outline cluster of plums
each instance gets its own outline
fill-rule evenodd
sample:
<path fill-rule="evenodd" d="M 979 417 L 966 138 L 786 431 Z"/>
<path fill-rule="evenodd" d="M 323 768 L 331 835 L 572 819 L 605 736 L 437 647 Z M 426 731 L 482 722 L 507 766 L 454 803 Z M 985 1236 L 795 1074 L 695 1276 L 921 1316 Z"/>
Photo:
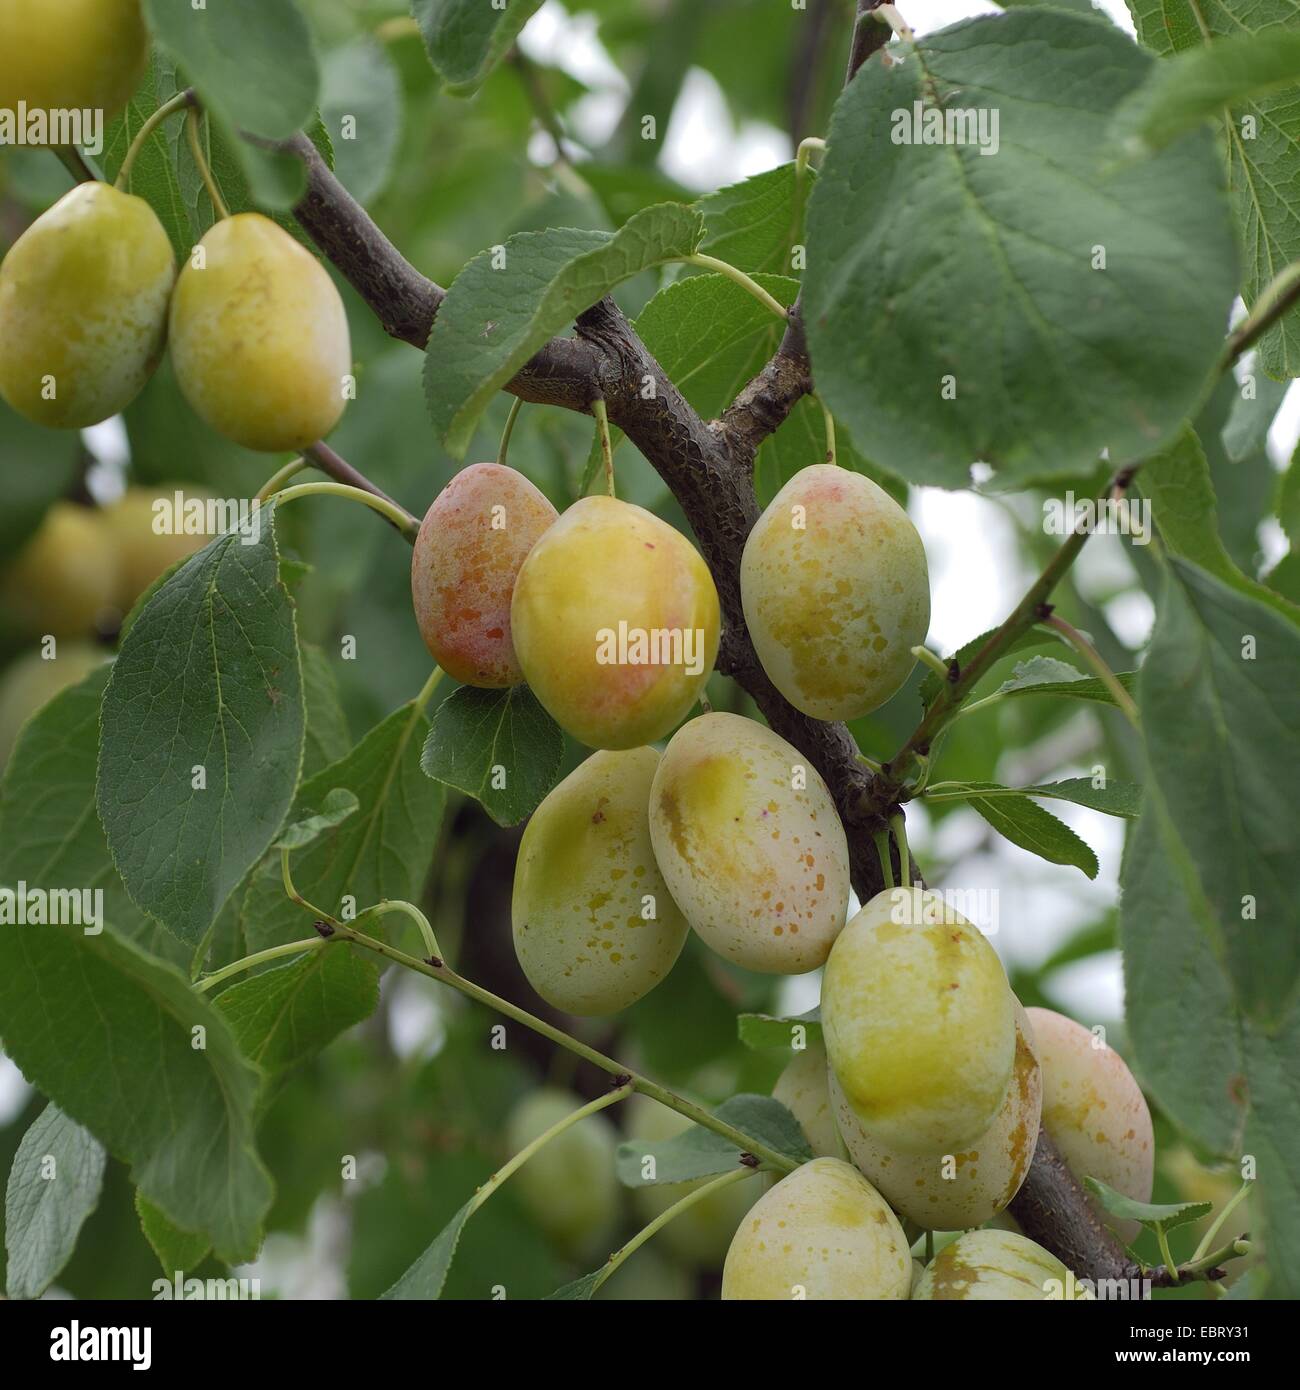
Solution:
<path fill-rule="evenodd" d="M 820 1041 L 795 1056 L 774 1091 L 799 1119 L 816 1157 L 753 1201 L 741 1187 L 722 1190 L 734 1234 L 725 1261 L 723 1297 L 945 1298 L 1042 1297 L 1049 1278 L 1071 1287 L 1058 1260 L 1012 1229 L 976 1230 L 1004 1215 L 1029 1169 L 1042 1119 L 1074 1168 L 1143 1201 L 1151 1195 L 1152 1127 L 1140 1090 L 1118 1056 L 1060 1014 L 1021 1008 L 987 939 L 934 893 L 911 887 L 882 892 L 847 922 L 851 877 L 846 836 L 827 786 L 797 750 L 764 725 L 726 712 L 687 717 L 706 681 L 719 643 L 719 602 L 708 570 L 685 537 L 647 511 L 610 497 L 585 497 L 560 516 L 523 476 L 501 464 L 482 463 L 460 472 L 428 510 L 414 549 L 412 580 L 416 617 L 431 654 L 458 680 L 498 689 L 526 681 L 557 722 L 595 752 L 542 801 L 523 834 L 513 890 L 513 937 L 523 973 L 548 1004 L 573 1015 L 606 1015 L 634 1003 L 668 975 L 690 929 L 727 961 L 758 972 L 797 974 L 823 967 Z M 865 477 L 822 464 L 796 474 L 757 521 L 744 550 L 740 584 L 747 625 L 767 675 L 795 707 L 816 718 L 853 718 L 879 706 L 906 680 L 929 620 L 925 551 L 904 511 Z M 524 1181 L 535 1209 L 569 1241 L 613 1225 L 617 1195 L 611 1179 L 585 1179 L 577 1208 L 600 1215 L 585 1226 L 566 1214 L 564 1170 L 594 1168 L 594 1146 L 613 1156 L 612 1122 L 595 1115 L 562 1139 L 549 1176 Z M 926 1230 L 968 1232 L 916 1272 L 901 1221 Z M 562 1112 L 556 1097 L 527 1111 L 516 1139 L 533 1138 Z M 664 636 L 637 656 L 637 634 Z M 681 1194 L 650 1187 L 662 1203 Z"/>
<path fill-rule="evenodd" d="M 351 360 L 348 327 L 340 295 L 318 261 L 272 220 L 253 212 L 221 219 L 206 233 L 178 276 L 172 246 L 149 203 L 101 181 L 81 183 L 25 229 L 0 265 L 0 397 L 37 425 L 72 429 L 90 426 L 123 411 L 147 383 L 168 339 L 179 385 L 192 407 L 212 428 L 249 449 L 273 452 L 299 450 L 328 434 L 343 412 Z M 98 110 L 109 117 L 127 101 L 147 62 L 149 43 L 137 0 L 60 0 L 57 19 L 25 0 L 0 6 L 0 109 L 44 111 Z"/>

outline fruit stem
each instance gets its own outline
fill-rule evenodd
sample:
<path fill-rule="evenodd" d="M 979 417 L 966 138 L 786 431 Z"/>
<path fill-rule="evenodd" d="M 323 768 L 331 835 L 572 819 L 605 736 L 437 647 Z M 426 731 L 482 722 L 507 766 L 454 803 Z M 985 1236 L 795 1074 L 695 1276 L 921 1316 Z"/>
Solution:
<path fill-rule="evenodd" d="M 1091 643 L 1074 627 L 1058 615 L 1052 614 L 1043 623 L 1057 632 L 1084 658 L 1113 696 L 1117 705 L 1133 727 L 1140 732 L 1139 712 L 1135 702 Z"/>
<path fill-rule="evenodd" d="M 942 680 L 947 681 L 949 669 L 947 664 L 936 654 L 923 645 L 917 645 L 910 648 L 912 655 L 930 667 Z"/>
<path fill-rule="evenodd" d="M 330 480 L 324 480 L 297 484 L 275 494 L 273 501 L 278 506 L 301 497 L 316 495 L 326 495 L 339 496 L 360 502 L 383 516 L 405 536 L 411 538 L 418 532 L 419 524 L 415 519 L 386 499 L 364 490 Z"/>
<path fill-rule="evenodd" d="M 1236 1238 L 1210 1254 L 1195 1254 L 1192 1259 L 1178 1268 L 1177 1273 L 1181 1276 L 1192 1276 L 1221 1266 L 1228 1260 L 1249 1255 L 1251 1251 L 1251 1242 L 1243 1238 Z"/>
<path fill-rule="evenodd" d="M 306 458 L 299 457 L 275 472 L 255 495 L 255 501 L 262 504 L 283 488 L 289 479 L 311 466 Z"/>
<path fill-rule="evenodd" d="M 737 1169 L 722 1174 L 695 1188 L 663 1211 L 612 1254 L 598 1272 L 592 1289 L 593 1293 L 603 1285 L 630 1256 L 665 1226 L 692 1206 L 718 1191 L 762 1170 L 742 1165 Z"/>
<path fill-rule="evenodd" d="M 896 887 L 890 850 L 890 839 L 888 831 L 883 829 L 875 831 L 873 838 L 881 865 L 886 890 L 891 890 Z"/>
<path fill-rule="evenodd" d="M 502 434 L 497 457 L 497 463 L 502 466 L 506 464 L 508 448 L 518 415 L 523 402 L 521 397 L 514 397 L 512 402 L 505 426 Z"/>
<path fill-rule="evenodd" d="M 602 397 L 596 397 L 591 404 L 592 412 L 596 420 L 606 481 L 606 489 L 608 496 L 612 498 L 616 496 L 612 448 L 606 402 Z"/>
<path fill-rule="evenodd" d="M 200 133 L 200 120 L 198 107 L 192 104 L 188 108 L 186 122 L 186 133 L 192 156 L 198 168 L 218 219 L 224 219 L 230 216 L 229 210 L 223 199 L 202 148 Z"/>
<path fill-rule="evenodd" d="M 413 714 L 423 713 L 433 693 L 443 678 L 444 671 L 436 665 L 413 702 Z"/>
<path fill-rule="evenodd" d="M 584 1105 L 562 1118 L 528 1144 L 485 1180 L 476 1190 L 469 1204 L 466 1217 L 477 1211 L 498 1188 L 544 1146 L 578 1122 L 632 1095 L 633 1087 L 629 1082 Z"/>
<path fill-rule="evenodd" d="M 1203 1257 L 1228 1216 L 1244 1200 L 1252 1185 L 1251 1181 L 1245 1181 L 1242 1186 L 1224 1206 L 1205 1233 L 1190 1259 L 1192 1264 L 1199 1262 Z"/>
<path fill-rule="evenodd" d="M 134 163 L 144 144 L 162 122 L 177 111 L 192 106 L 195 100 L 195 94 L 193 88 L 188 88 L 170 99 L 154 111 L 144 122 L 129 146 L 114 182 L 114 187 L 119 190 L 125 189 Z"/>
<path fill-rule="evenodd" d="M 1156 1225 L 1155 1232 L 1162 1258 L 1173 1284 L 1177 1285 L 1179 1281 L 1179 1272 L 1172 1258 L 1167 1235 L 1164 1224 Z"/>
<path fill-rule="evenodd" d="M 378 919 L 385 915 L 395 912 L 403 913 L 412 919 L 419 929 L 423 943 L 432 958 L 441 958 L 442 954 L 428 918 L 413 904 L 399 900 L 383 900 L 360 913 L 355 920 L 359 923 L 369 919 Z"/>
<path fill-rule="evenodd" d="M 74 145 L 54 147 L 53 152 L 72 176 L 75 183 L 99 181 L 97 173 L 80 149 Z"/>
<path fill-rule="evenodd" d="M 314 937 L 303 940 L 281 944 L 247 956 L 203 977 L 194 984 L 196 992 L 205 992 L 224 980 L 259 965 L 284 956 L 317 950 L 327 946 L 334 938 Z"/>
<path fill-rule="evenodd" d="M 680 259 L 685 263 L 721 274 L 734 281 L 766 307 L 783 320 L 788 319 L 788 310 L 767 291 L 743 271 L 724 261 L 706 254 L 697 253 Z"/>
<path fill-rule="evenodd" d="M 915 43 L 915 34 L 893 3 L 885 3 L 877 6 L 872 13 L 879 21 L 887 23 L 900 40 L 909 43 Z"/>
<path fill-rule="evenodd" d="M 934 1259 L 934 1235 L 933 1230 L 927 1229 L 925 1233 L 925 1263 L 928 1264 Z"/>
<path fill-rule="evenodd" d="M 826 443 L 826 451 L 825 462 L 830 465 L 838 465 L 835 428 L 833 416 L 821 396 L 817 394 L 816 398 L 823 415 Z"/>
<path fill-rule="evenodd" d="M 717 1117 L 703 1107 L 654 1082 L 541 1019 L 454 972 L 439 956 L 424 962 L 317 911 L 309 905 L 302 904 L 332 927 L 335 933 L 370 951 L 447 985 L 549 1039 L 611 1075 L 626 1077 L 634 1090 L 646 1095 L 732 1143 L 782 1173 L 794 1171 L 799 1165 L 798 1161 L 771 1148 Z"/>
<path fill-rule="evenodd" d="M 1283 268 L 1259 295 L 1252 310 L 1227 339 L 1219 363 L 1220 371 L 1226 371 L 1239 356 L 1281 318 L 1300 298 L 1300 260 Z"/>
<path fill-rule="evenodd" d="M 814 152 L 824 153 L 827 147 L 825 139 L 820 137 L 807 137 L 800 142 L 796 150 L 795 170 L 797 182 L 801 182 L 810 163 L 810 157 Z"/>
<path fill-rule="evenodd" d="M 889 823 L 899 850 L 901 883 L 903 887 L 910 889 L 912 885 L 910 855 L 903 814 L 900 812 L 890 816 Z"/>

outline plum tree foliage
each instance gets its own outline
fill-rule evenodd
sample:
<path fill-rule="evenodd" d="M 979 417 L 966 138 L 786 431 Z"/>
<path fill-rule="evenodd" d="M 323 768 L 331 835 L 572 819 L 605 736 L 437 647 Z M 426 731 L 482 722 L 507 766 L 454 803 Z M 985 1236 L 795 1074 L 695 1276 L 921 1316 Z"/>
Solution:
<path fill-rule="evenodd" d="M 546 22 L 585 25 L 629 75 L 623 118 L 598 141 L 562 42 L 543 61 L 526 28 L 537 4 L 189 5 L 153 0 L 0 1 L 0 1045 L 44 1109 L 5 1120 L 7 1295 L 142 1295 L 157 1272 L 242 1270 L 272 1238 L 346 1211 L 348 1292 L 394 1298 L 1082 1300 L 1107 1284 L 1300 1297 L 1295 1188 L 1300 779 L 1300 458 L 1275 479 L 1284 384 L 1300 372 L 1300 229 L 1282 190 L 1300 186 L 1300 44 L 1294 15 L 1224 1 L 1186 25 L 1134 2 L 1137 43 L 1088 6 L 1020 5 L 916 36 L 895 4 L 664 4 L 646 23 L 576 0 Z M 667 175 L 662 134 L 703 65 L 739 128 L 787 126 L 790 161 L 696 197 Z M 1042 904 L 1103 864 L 1080 835 L 1100 813 L 1125 825 L 1120 904 L 1049 940 Z M 996 627 L 948 650 L 950 592 L 997 587 L 981 569 L 987 538 L 1028 585 Z M 1062 967 L 1121 947 L 1127 1016 L 1076 1021 L 1056 1011 Z M 1094 530 L 1118 530 L 1135 563 L 1103 593 L 1070 570 Z M 919 487 L 974 491 L 987 536 Z M 1060 867 L 1040 903 L 1017 876 L 1023 852 Z M 1140 649 L 1114 617 L 1134 607 L 1155 615 Z"/>

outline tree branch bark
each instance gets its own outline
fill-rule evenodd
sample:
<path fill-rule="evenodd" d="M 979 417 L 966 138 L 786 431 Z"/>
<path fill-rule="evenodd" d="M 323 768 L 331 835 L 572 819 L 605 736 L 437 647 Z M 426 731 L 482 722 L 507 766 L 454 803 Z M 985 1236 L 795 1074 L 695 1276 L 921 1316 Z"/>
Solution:
<path fill-rule="evenodd" d="M 524 400 L 589 413 L 597 395 L 606 401 L 608 414 L 657 470 L 683 508 L 718 588 L 725 626 L 717 666 L 751 694 L 770 726 L 809 759 L 828 785 L 848 835 L 855 891 L 864 903 L 884 887 L 872 836 L 895 805 L 895 785 L 875 787 L 846 726 L 807 718 L 784 700 L 763 671 L 744 624 L 738 573 L 744 543 L 759 513 L 751 476 L 755 452 L 813 387 L 798 301 L 777 352 L 716 421 L 706 422 L 693 410 L 611 299 L 604 299 L 578 316 L 574 337 L 552 338 L 504 388 Z M 300 135 L 283 144 L 307 165 L 308 189 L 294 213 L 316 244 L 359 293 L 391 336 L 423 349 L 446 291 L 412 267 L 329 170 L 307 137 Z M 1081 1277 L 1124 1277 L 1112 1271 L 1132 1269 L 1044 1134 L 1024 1186 L 1012 1209 L 1029 1235 L 1054 1252 Z M 860 0 L 848 77 L 889 39 L 888 29 L 867 17 L 876 0 Z M 654 381 L 654 393 L 642 390 L 647 376 Z"/>

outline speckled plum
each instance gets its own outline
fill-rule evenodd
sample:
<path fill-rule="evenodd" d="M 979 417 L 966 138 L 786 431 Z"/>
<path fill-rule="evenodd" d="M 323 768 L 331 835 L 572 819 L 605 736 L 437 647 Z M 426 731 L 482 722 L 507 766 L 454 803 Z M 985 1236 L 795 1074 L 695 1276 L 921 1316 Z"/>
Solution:
<path fill-rule="evenodd" d="M 1066 1266 L 1048 1251 L 1022 1235 L 998 1230 L 969 1231 L 940 1250 L 923 1272 L 912 1297 L 924 1301 L 1041 1301 L 1085 1298 L 1085 1292 L 1074 1283 Z"/>
<path fill-rule="evenodd" d="M 829 1085 L 829 1068 L 824 1045 L 818 1040 L 809 1040 L 806 1047 L 796 1053 L 783 1070 L 773 1088 L 772 1095 L 794 1114 L 815 1156 L 848 1159 L 850 1155 L 838 1127 Z"/>

